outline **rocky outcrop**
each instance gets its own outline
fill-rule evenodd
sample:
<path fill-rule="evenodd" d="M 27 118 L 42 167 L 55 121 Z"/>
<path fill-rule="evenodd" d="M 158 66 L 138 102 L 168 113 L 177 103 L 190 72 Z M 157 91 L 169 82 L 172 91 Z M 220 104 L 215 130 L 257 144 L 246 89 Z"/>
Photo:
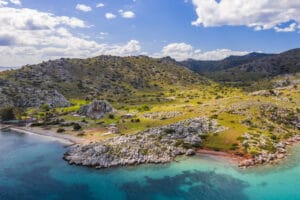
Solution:
<path fill-rule="evenodd" d="M 145 118 L 156 119 L 161 119 L 161 120 L 165 119 L 169 119 L 182 115 L 182 113 L 178 111 L 172 111 L 170 112 L 155 112 L 147 113 L 143 115 Z"/>
<path fill-rule="evenodd" d="M 58 107 L 65 107 L 70 106 L 70 102 L 60 93 L 56 90 L 47 90 L 34 88 L 20 87 L 13 90 L 11 90 L 7 91 L 6 87 L 1 89 L 0 100 L 0 107 L 10 106 L 25 107 L 39 107 L 44 104 L 46 104 L 53 108 Z"/>
<path fill-rule="evenodd" d="M 285 141 L 281 142 L 274 142 L 271 144 L 274 148 L 273 152 L 268 151 L 264 150 L 258 153 L 251 158 L 249 159 L 243 160 L 239 163 L 239 167 L 245 168 L 258 165 L 269 164 L 274 164 L 287 157 L 287 148 L 289 144 L 295 143 L 300 141 L 300 136 L 297 135 Z M 264 139 L 262 139 L 262 140 L 257 146 L 261 145 L 265 145 L 266 143 Z M 248 133 L 247 140 L 251 140 L 251 137 Z M 252 147 L 253 149 L 253 145 L 249 145 Z"/>
<path fill-rule="evenodd" d="M 104 101 L 94 100 L 91 104 L 87 105 L 81 106 L 80 110 L 78 112 L 79 115 L 85 116 L 92 119 L 99 119 L 103 117 L 106 113 L 110 113 L 114 111 L 113 107 L 106 101 Z"/>
<path fill-rule="evenodd" d="M 70 106 L 70 102 L 61 94 L 58 91 L 54 90 L 44 90 L 29 88 L 27 88 L 25 92 L 19 94 L 20 98 L 17 99 L 16 105 L 20 107 L 38 107 L 44 104 L 46 104 L 53 108 L 58 107 L 65 107 Z"/>
<path fill-rule="evenodd" d="M 70 148 L 66 153 L 64 157 L 70 164 L 73 164 L 87 166 L 98 168 L 105 168 L 126 165 L 131 165 L 147 163 L 164 163 L 172 161 L 176 156 L 185 154 L 189 156 L 194 155 L 194 148 L 200 147 L 202 143 L 202 137 L 210 133 L 218 133 L 224 130 L 224 127 L 219 126 L 214 120 L 212 121 L 205 118 L 196 118 L 161 127 L 153 128 L 139 133 L 135 135 L 126 135 L 87 145 L 77 145 Z"/>

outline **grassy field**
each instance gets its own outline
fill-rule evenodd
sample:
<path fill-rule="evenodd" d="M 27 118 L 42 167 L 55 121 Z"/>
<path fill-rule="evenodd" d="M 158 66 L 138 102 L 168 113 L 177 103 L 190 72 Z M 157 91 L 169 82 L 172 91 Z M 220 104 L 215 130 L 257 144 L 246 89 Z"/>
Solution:
<path fill-rule="evenodd" d="M 116 136 L 115 134 L 108 134 L 107 126 L 113 123 L 117 125 L 121 134 L 134 134 L 152 127 L 157 127 L 200 116 L 206 116 L 217 120 L 219 124 L 227 128 L 225 131 L 219 134 L 209 134 L 204 144 L 204 148 L 232 152 L 241 151 L 242 147 L 240 138 L 246 133 L 265 135 L 267 137 L 275 137 L 273 129 L 285 130 L 286 134 L 298 134 L 297 130 L 290 129 L 282 124 L 273 121 L 262 116 L 261 109 L 261 105 L 270 105 L 299 112 L 300 104 L 300 98 L 299 85 L 294 87 L 277 90 L 278 95 L 252 95 L 236 88 L 226 87 L 214 83 L 204 86 L 197 86 L 190 88 L 168 87 L 158 93 L 146 91 L 137 93 L 130 99 L 130 102 L 111 102 L 112 106 L 118 110 L 114 113 L 106 116 L 98 120 L 94 120 L 74 115 L 82 105 L 90 104 L 90 101 L 75 99 L 71 99 L 72 106 L 65 108 L 59 108 L 52 110 L 58 117 L 66 122 L 80 123 L 83 127 L 81 131 L 73 131 L 72 127 L 66 127 L 65 134 L 72 134 L 87 138 L 95 141 Z M 43 117 L 46 111 L 39 109 L 29 109 L 27 115 L 35 115 L 39 118 Z M 122 116 L 129 113 L 135 116 L 131 119 L 122 118 Z M 155 115 L 156 113 L 163 117 L 147 117 L 147 115 Z M 175 116 L 169 117 L 163 116 L 175 112 Z M 54 125 L 50 127 L 54 130 L 60 128 Z M 278 137 L 284 138 L 284 134 Z"/>

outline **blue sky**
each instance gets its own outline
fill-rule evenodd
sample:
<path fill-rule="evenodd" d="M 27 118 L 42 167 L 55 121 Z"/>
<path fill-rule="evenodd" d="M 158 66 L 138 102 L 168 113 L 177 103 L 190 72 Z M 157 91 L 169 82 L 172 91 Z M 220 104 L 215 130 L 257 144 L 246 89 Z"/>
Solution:
<path fill-rule="evenodd" d="M 104 0 L 100 1 L 94 0 L 39 0 L 0 0 L 0 66 L 15 66 L 35 63 L 45 60 L 63 57 L 88 57 L 100 54 L 109 54 L 122 56 L 144 54 L 156 57 L 171 56 L 179 60 L 190 58 L 206 60 L 210 59 L 214 60 L 223 58 L 229 55 L 242 55 L 246 53 L 256 51 L 274 53 L 283 51 L 300 46 L 300 18 L 298 14 L 300 10 L 300 4 L 292 0 L 285 0 L 285 4 L 281 5 L 282 1 L 278 0 L 257 2 L 253 0 L 188 0 Z M 107 19 L 108 13 L 111 18 Z"/>

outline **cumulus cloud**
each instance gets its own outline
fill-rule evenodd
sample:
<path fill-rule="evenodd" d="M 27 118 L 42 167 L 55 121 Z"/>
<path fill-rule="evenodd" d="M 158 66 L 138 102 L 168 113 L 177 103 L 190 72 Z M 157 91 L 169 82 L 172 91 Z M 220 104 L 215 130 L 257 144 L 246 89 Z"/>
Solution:
<path fill-rule="evenodd" d="M 19 6 L 21 5 L 21 1 L 19 0 L 10 0 L 11 3 Z"/>
<path fill-rule="evenodd" d="M 161 52 L 154 54 L 154 57 L 162 57 L 169 56 L 179 61 L 185 60 L 187 59 L 208 60 L 220 60 L 232 55 L 244 55 L 249 53 L 250 52 L 240 51 L 234 51 L 227 49 L 219 49 L 211 51 L 203 52 L 199 49 L 195 49 L 192 45 L 184 43 L 172 43 L 165 46 L 164 46 Z"/>
<path fill-rule="evenodd" d="M 261 30 L 274 29 L 279 26 L 285 23 L 290 23 L 287 25 L 288 27 L 295 22 L 297 26 L 300 22 L 300 1 L 296 0 L 217 0 L 193 0 L 193 4 L 195 5 L 198 18 L 192 22 L 193 25 L 198 26 L 202 25 L 205 27 L 211 27 L 227 25 L 234 26 L 245 26 L 252 27 L 256 30 Z"/>
<path fill-rule="evenodd" d="M 124 18 L 129 18 L 127 19 L 134 18 L 135 17 L 135 13 L 131 11 L 129 11 L 119 10 L 120 15 Z"/>
<path fill-rule="evenodd" d="M 0 1 L 0 7 L 6 6 L 8 3 L 7 1 L 1 0 Z"/>
<path fill-rule="evenodd" d="M 276 26 L 275 28 L 274 28 L 276 32 L 292 32 L 296 31 L 297 27 L 297 24 L 295 23 L 290 24 L 288 27 L 282 28 Z"/>
<path fill-rule="evenodd" d="M 84 4 L 77 4 L 76 7 L 76 9 L 84 12 L 88 12 L 92 11 L 92 8 Z"/>
<path fill-rule="evenodd" d="M 106 13 L 105 16 L 107 19 L 112 19 L 116 18 L 116 15 L 112 13 Z"/>
<path fill-rule="evenodd" d="M 99 3 L 95 6 L 98 8 L 99 8 L 106 6 L 102 3 Z"/>
<path fill-rule="evenodd" d="M 31 9 L 1 7 L 0 12 L 0 66 L 18 66 L 26 64 L 38 63 L 44 60 L 60 58 L 61 57 L 69 57 L 84 58 L 104 54 L 124 56 L 127 55 L 134 55 L 139 53 L 141 49 L 139 42 L 135 40 L 131 40 L 123 44 L 109 44 L 99 43 L 88 38 L 72 33 L 73 28 L 86 28 L 88 27 L 81 19 L 64 16 L 56 16 L 52 14 Z"/>

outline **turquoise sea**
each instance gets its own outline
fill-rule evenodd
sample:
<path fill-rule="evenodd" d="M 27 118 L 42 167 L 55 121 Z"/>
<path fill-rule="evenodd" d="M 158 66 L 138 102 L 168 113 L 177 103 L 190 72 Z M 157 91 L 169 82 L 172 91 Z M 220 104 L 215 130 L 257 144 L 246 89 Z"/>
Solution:
<path fill-rule="evenodd" d="M 274 167 L 260 167 L 253 169 L 241 170 L 227 162 L 207 157 L 196 157 L 188 159 L 182 159 L 174 163 L 163 165 L 147 165 L 136 167 L 130 167 L 105 170 L 96 170 L 88 168 L 68 165 L 62 158 L 65 148 L 62 144 L 37 136 L 20 134 L 12 132 L 0 132 L 0 200 L 88 200 L 92 199 L 101 200 L 127 199 L 132 200 L 165 200 L 169 199 L 176 200 L 272 200 L 300 200 L 300 147 L 292 148 L 293 155 L 283 164 Z"/>

